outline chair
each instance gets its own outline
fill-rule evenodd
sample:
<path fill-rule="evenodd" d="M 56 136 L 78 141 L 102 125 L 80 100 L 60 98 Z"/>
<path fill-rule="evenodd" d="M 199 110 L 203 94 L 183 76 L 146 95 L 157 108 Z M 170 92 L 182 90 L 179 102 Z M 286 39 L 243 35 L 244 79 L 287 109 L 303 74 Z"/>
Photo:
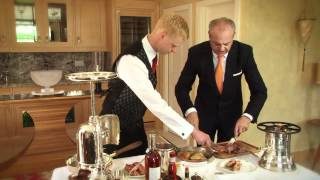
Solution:
<path fill-rule="evenodd" d="M 317 150 L 317 152 L 316 152 L 312 166 L 312 169 L 315 169 L 317 162 L 319 162 L 320 158 L 320 145 L 319 143 Z M 312 119 L 308 121 L 309 124 L 316 127 L 320 127 L 320 119 Z"/>

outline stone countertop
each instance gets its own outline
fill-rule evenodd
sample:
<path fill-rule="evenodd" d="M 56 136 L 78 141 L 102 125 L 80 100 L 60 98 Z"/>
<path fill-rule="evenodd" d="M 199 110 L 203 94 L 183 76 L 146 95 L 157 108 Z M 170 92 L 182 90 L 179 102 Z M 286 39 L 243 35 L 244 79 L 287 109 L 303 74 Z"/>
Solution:
<path fill-rule="evenodd" d="M 14 101 L 29 100 L 39 99 L 52 98 L 60 98 L 71 97 L 75 97 L 90 96 L 90 91 L 88 90 L 79 90 L 75 91 L 66 91 L 63 93 L 55 95 L 33 95 L 30 93 L 21 94 L 7 95 L 0 95 L 0 102 L 8 101 L 10 102 Z"/>
<path fill-rule="evenodd" d="M 25 82 L 23 83 L 12 83 L 4 84 L 0 84 L 0 88 L 6 88 L 19 87 L 23 87 L 38 86 L 35 83 L 31 82 Z M 88 82 L 75 82 L 66 80 L 62 80 L 64 81 L 60 81 L 57 85 L 54 86 L 65 85 L 80 84 L 85 84 Z"/>

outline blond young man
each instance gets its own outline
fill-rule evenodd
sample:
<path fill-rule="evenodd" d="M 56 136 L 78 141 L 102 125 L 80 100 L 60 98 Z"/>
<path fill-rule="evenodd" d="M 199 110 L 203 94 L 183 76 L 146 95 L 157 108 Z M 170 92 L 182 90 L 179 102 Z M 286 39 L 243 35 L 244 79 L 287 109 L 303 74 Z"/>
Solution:
<path fill-rule="evenodd" d="M 122 154 L 121 157 L 131 156 L 135 155 L 144 154 L 147 147 L 147 139 L 143 124 L 143 117 L 147 108 L 166 125 L 183 139 L 187 139 L 191 134 L 198 144 L 205 145 L 210 145 L 211 141 L 209 136 L 195 128 L 176 112 L 172 109 L 156 90 L 157 79 L 155 69 L 157 65 L 157 53 L 164 54 L 176 52 L 176 48 L 184 41 L 188 39 L 189 33 L 188 25 L 184 19 L 177 15 L 164 15 L 158 21 L 153 31 L 147 35 L 139 42 L 133 44 L 123 53 L 119 55 L 114 64 L 113 69 L 118 75 L 120 80 L 114 82 L 110 82 L 110 86 L 109 93 L 105 100 L 101 114 L 113 113 L 118 115 L 120 120 L 120 144 L 117 146 L 110 145 L 105 147 L 107 151 L 111 151 L 118 149 L 136 141 L 142 141 L 143 143 L 140 147 Z"/>

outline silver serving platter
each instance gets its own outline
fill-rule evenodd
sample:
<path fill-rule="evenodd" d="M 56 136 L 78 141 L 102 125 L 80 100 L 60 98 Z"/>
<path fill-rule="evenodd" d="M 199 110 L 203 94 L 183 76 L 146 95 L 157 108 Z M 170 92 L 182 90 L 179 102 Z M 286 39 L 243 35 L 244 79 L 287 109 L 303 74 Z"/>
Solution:
<path fill-rule="evenodd" d="M 213 159 L 214 161 L 213 152 L 210 148 L 206 147 L 182 147 L 184 148 L 180 148 L 176 151 L 178 152 L 177 157 L 181 160 L 183 161 L 196 163 L 199 162 L 204 162 L 209 161 L 210 163 Z M 194 153 L 198 153 L 198 152 L 203 154 L 206 158 L 205 160 L 195 160 L 187 159 L 179 157 L 179 153 L 182 152 L 190 152 L 191 154 Z"/>
<path fill-rule="evenodd" d="M 117 78 L 117 74 L 113 72 L 100 71 L 97 71 L 93 72 L 86 72 L 72 73 L 65 76 L 66 78 L 67 79 L 73 81 L 83 82 L 94 81 L 92 82 L 101 81 L 105 81 L 110 80 L 116 78 Z"/>
<path fill-rule="evenodd" d="M 66 164 L 69 171 L 73 174 L 77 174 L 79 170 L 79 163 L 77 159 L 77 154 L 74 155 L 70 157 L 66 160 Z M 112 165 L 112 158 L 110 156 L 105 153 L 103 153 L 103 160 L 105 167 L 104 165 L 105 169 L 106 169 Z"/>

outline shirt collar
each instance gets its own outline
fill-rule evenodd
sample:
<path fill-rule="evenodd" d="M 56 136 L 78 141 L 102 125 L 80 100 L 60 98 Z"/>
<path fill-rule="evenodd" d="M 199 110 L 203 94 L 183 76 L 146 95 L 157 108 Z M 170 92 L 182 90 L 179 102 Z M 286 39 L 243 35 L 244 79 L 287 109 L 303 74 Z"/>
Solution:
<path fill-rule="evenodd" d="M 147 36 L 149 35 L 146 35 L 142 40 L 142 44 L 148 58 L 149 63 L 152 64 L 152 60 L 156 57 L 157 53 L 152 47 L 149 42 Z"/>
<path fill-rule="evenodd" d="M 213 54 L 215 59 L 217 59 L 218 56 L 213 50 L 212 53 Z M 224 54 L 224 58 L 226 61 L 228 54 L 228 53 Z"/>

